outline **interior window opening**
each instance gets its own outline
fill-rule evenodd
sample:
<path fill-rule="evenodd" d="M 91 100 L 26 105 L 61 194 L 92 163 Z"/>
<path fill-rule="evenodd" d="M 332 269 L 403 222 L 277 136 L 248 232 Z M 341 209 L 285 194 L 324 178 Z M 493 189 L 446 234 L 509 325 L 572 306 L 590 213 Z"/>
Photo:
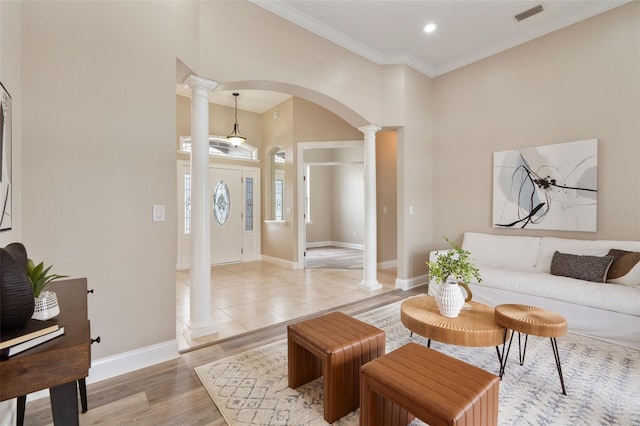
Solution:
<path fill-rule="evenodd" d="M 209 155 L 235 158 L 251 160 L 258 160 L 258 149 L 247 143 L 243 143 L 237 146 L 234 145 L 221 136 L 209 136 Z M 185 137 L 180 137 L 180 153 L 191 153 L 191 139 L 190 135 Z"/>

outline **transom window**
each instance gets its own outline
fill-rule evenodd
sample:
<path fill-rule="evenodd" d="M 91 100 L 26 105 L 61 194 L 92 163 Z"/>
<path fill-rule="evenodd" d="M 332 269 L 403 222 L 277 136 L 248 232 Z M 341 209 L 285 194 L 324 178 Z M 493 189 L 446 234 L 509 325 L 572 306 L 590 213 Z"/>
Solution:
<path fill-rule="evenodd" d="M 235 146 L 229 142 L 223 136 L 209 136 L 209 155 L 237 158 L 251 160 L 257 160 L 258 149 L 249 144 L 245 143 Z M 185 153 L 191 153 L 191 139 L 190 135 L 185 137 L 180 137 L 180 152 Z"/>

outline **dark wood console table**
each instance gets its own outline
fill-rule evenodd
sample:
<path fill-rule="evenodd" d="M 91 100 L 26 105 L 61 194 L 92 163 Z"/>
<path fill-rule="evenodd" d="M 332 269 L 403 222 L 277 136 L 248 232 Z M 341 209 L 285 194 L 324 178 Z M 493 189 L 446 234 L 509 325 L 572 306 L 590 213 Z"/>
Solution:
<path fill-rule="evenodd" d="M 61 326 L 65 327 L 65 334 L 52 340 L 0 362 L 0 402 L 49 388 L 54 424 L 59 425 L 79 425 L 76 381 L 87 377 L 91 362 L 90 349 L 90 331 L 87 308 L 87 278 L 53 281 L 46 289 L 56 293 L 60 307 L 60 314 L 56 318 Z"/>

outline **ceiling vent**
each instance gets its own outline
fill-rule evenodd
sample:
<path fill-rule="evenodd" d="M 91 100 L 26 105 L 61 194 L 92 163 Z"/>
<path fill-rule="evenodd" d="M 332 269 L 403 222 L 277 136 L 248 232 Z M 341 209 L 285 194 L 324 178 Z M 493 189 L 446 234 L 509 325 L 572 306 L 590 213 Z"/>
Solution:
<path fill-rule="evenodd" d="M 516 15 L 515 14 L 515 18 L 517 21 L 521 21 L 539 13 L 543 11 L 544 10 L 542 6 L 543 5 L 538 5 L 534 7 Z"/>

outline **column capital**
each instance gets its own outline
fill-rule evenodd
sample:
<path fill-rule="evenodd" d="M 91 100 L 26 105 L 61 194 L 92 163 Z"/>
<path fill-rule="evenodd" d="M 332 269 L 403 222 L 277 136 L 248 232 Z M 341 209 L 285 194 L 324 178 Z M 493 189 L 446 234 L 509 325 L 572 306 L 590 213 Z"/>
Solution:
<path fill-rule="evenodd" d="M 381 127 L 376 125 L 370 124 L 368 125 L 362 126 L 358 128 L 358 130 L 365 134 L 373 132 L 374 135 L 377 131 L 381 130 Z"/>
<path fill-rule="evenodd" d="M 218 86 L 218 82 L 217 82 L 200 77 L 194 75 L 190 75 L 184 83 L 184 87 L 188 88 L 192 90 L 198 89 L 200 88 L 205 89 L 208 91 L 214 90 L 213 89 Z"/>

